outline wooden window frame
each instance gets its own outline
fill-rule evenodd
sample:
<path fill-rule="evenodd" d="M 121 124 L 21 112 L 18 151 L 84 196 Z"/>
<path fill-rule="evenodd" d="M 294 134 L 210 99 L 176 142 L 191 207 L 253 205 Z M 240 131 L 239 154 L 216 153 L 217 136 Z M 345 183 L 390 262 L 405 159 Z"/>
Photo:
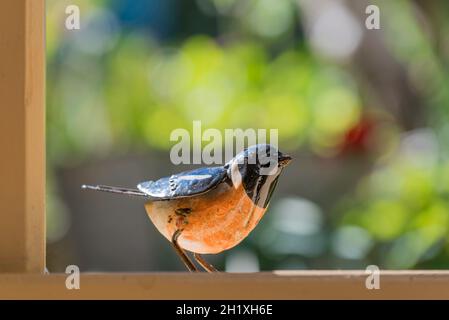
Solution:
<path fill-rule="evenodd" d="M 3 0 L 0 4 L 0 148 L 2 152 L 0 166 L 0 299 L 36 298 L 83 299 L 97 298 L 128 299 L 315 299 L 387 299 L 395 298 L 410 299 L 449 299 L 449 271 L 380 271 L 380 289 L 368 290 L 365 285 L 367 274 L 363 271 L 291 271 L 244 274 L 205 274 L 169 273 L 119 274 L 81 274 L 80 290 L 68 290 L 65 285 L 66 274 L 44 274 L 45 264 L 45 6 L 44 0 Z"/>
<path fill-rule="evenodd" d="M 45 104 L 45 49 L 44 26 L 45 6 L 43 0 L 3 0 L 0 4 L 0 87 L 1 106 L 0 127 L 0 145 L 2 154 L 0 161 L 0 271 L 31 272 L 35 273 L 43 271 L 45 266 Z"/>

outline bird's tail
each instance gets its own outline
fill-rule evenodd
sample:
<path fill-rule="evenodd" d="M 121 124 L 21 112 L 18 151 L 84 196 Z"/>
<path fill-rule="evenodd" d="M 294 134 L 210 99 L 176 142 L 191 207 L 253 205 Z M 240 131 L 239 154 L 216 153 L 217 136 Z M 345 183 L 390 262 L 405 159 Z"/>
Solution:
<path fill-rule="evenodd" d="M 82 185 L 81 187 L 82 189 L 86 189 L 105 192 L 120 194 L 135 196 L 138 196 L 147 197 L 148 195 L 144 193 L 137 189 L 124 188 L 118 187 L 109 186 L 101 185 L 94 185 L 96 186 L 90 185 Z"/>

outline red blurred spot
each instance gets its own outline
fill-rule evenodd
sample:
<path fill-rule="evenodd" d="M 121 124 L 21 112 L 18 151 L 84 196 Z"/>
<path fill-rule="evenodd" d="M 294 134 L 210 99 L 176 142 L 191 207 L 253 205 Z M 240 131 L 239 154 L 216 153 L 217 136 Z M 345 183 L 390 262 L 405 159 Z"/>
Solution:
<path fill-rule="evenodd" d="M 358 123 L 347 131 L 344 136 L 340 150 L 342 153 L 351 152 L 365 152 L 369 151 L 370 147 L 370 141 L 374 130 L 375 124 L 373 120 L 368 118 L 362 118 Z"/>

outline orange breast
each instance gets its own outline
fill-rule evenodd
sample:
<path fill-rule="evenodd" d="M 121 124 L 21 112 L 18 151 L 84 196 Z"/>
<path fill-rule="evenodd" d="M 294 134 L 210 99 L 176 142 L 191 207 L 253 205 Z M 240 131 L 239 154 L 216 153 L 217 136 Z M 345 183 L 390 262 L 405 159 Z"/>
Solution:
<path fill-rule="evenodd" d="M 181 247 L 189 251 L 203 254 L 218 253 L 233 247 L 242 241 L 254 228 L 262 217 L 266 210 L 255 205 L 247 196 L 241 184 L 237 189 L 223 183 L 215 189 L 203 195 L 174 200 L 149 202 L 145 204 L 146 211 L 157 229 L 170 241 L 174 232 L 179 229 L 183 230 L 178 240 Z"/>

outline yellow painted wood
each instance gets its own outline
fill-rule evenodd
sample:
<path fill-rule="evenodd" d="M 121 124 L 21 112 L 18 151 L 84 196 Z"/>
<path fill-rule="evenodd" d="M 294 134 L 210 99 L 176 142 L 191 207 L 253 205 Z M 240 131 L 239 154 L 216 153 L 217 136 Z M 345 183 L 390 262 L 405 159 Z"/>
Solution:
<path fill-rule="evenodd" d="M 44 0 L 1 0 L 0 6 L 0 180 L 0 272 L 42 272 L 45 265 L 45 210 L 44 206 L 45 190 L 45 109 L 44 105 L 45 89 L 45 81 Z"/>
<path fill-rule="evenodd" d="M 380 271 L 380 290 L 368 290 L 365 286 L 366 275 L 364 271 L 297 271 L 291 272 L 257 273 L 251 274 L 206 274 L 170 273 L 154 274 L 81 274 L 80 290 L 67 290 L 65 284 L 66 274 L 36 275 L 0 274 L 0 299 L 449 299 L 449 271 Z"/>

